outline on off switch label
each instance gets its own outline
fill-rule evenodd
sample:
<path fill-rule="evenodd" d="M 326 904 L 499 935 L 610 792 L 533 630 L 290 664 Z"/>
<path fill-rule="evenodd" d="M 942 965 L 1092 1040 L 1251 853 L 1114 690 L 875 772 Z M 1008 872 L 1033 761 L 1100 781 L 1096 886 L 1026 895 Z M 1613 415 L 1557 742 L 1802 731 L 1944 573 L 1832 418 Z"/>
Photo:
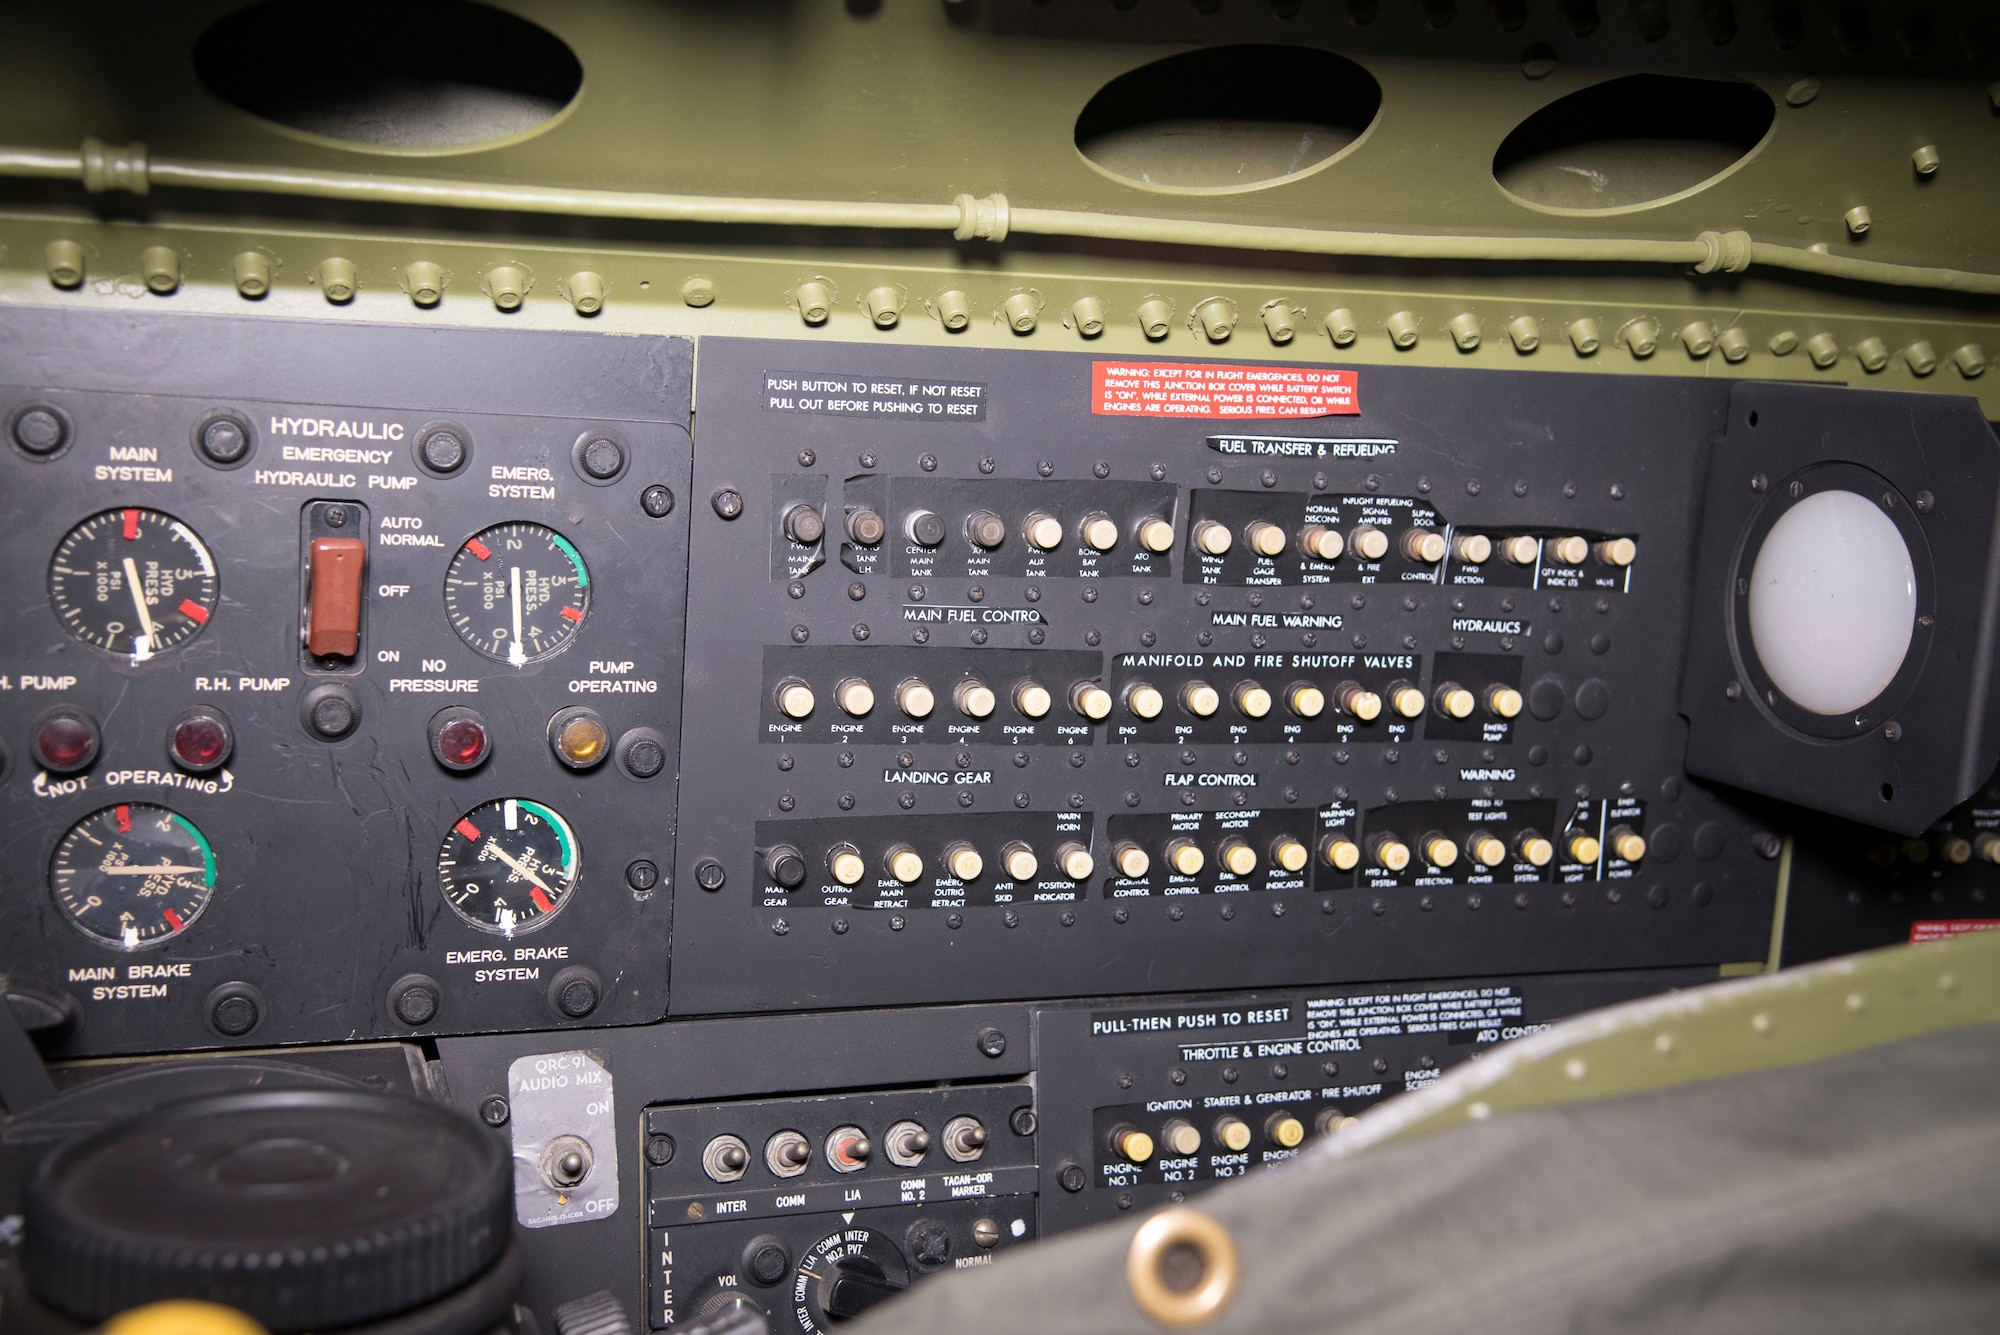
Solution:
<path fill-rule="evenodd" d="M 1359 414 L 1357 372 L 1313 367 L 1221 365 L 1190 363 L 1094 361 L 1092 411 L 1102 415 L 1183 418 L 1306 418 Z"/>

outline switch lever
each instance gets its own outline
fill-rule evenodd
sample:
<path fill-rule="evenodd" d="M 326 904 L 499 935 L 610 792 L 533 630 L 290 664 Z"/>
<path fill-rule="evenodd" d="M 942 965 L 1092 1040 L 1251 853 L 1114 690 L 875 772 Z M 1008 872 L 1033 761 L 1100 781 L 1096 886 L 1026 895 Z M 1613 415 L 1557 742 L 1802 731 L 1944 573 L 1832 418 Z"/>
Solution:
<path fill-rule="evenodd" d="M 307 627 L 307 651 L 315 657 L 353 658 L 358 652 L 366 554 L 366 543 L 358 538 L 313 538 L 309 548 L 310 597 Z"/>

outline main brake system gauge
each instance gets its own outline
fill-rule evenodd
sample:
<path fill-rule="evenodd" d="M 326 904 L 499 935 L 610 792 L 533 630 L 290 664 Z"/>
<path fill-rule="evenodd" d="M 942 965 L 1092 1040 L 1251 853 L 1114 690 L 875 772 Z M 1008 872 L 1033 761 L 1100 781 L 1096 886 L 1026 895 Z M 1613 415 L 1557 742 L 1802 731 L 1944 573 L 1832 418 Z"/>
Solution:
<path fill-rule="evenodd" d="M 581 854 L 573 831 L 565 819 L 547 805 L 524 799 L 509 798 L 489 802 L 465 814 L 450 829 L 438 854 L 440 882 L 446 902 L 468 925 L 508 937 L 541 926 L 565 906 L 576 883 Z"/>
<path fill-rule="evenodd" d="M 549 658 L 568 647 L 589 612 L 589 576 L 581 554 L 571 542 L 545 525 L 514 521 L 485 529 L 464 543 L 449 564 L 444 590 L 447 615 L 459 637 L 483 656 L 518 667 Z"/>
<path fill-rule="evenodd" d="M 207 839 L 189 819 L 160 805 L 133 803 L 104 808 L 76 823 L 58 845 L 51 864 L 51 885 L 58 904 L 76 928 L 103 944 L 129 950 L 159 944 L 186 931 L 206 908 L 217 882 L 216 861 Z"/>
<path fill-rule="evenodd" d="M 217 607 L 219 592 L 214 558 L 193 530 L 176 518 L 154 509 L 127 508 L 102 511 L 69 530 L 52 558 L 49 577 L 50 598 L 56 614 L 67 631 L 81 641 L 139 662 L 189 641 L 202 630 Z"/>

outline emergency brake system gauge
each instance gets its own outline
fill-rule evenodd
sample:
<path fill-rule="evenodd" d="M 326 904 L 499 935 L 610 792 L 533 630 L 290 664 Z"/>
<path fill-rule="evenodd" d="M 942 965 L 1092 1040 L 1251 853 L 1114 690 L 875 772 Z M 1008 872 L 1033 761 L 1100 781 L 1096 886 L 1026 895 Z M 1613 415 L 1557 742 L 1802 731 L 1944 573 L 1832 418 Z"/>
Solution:
<path fill-rule="evenodd" d="M 465 542 L 453 558 L 446 576 L 445 601 L 448 618 L 461 639 L 483 656 L 518 667 L 548 658 L 569 647 L 589 610 L 589 576 L 581 554 L 570 541 L 546 526 L 527 522 L 511 522 L 487 528 Z"/>
<path fill-rule="evenodd" d="M 219 593 L 214 559 L 199 537 L 183 522 L 159 511 L 140 508 L 106 510 L 81 522 L 64 537 L 52 558 L 49 580 L 51 602 L 63 626 L 80 641 L 139 662 L 191 640 L 207 624 L 217 605 Z"/>
<path fill-rule="evenodd" d="M 508 798 L 489 802 L 465 814 L 448 832 L 439 853 L 439 876 L 445 901 L 468 925 L 507 937 L 538 928 L 563 908 L 575 885 L 581 855 L 574 833 L 564 818 L 544 804 L 523 799 Z"/>
<path fill-rule="evenodd" d="M 207 839 L 186 817 L 158 805 L 133 803 L 104 808 L 78 822 L 59 843 L 51 863 L 51 884 L 56 901 L 73 924 L 99 943 L 130 950 L 159 944 L 187 930 L 205 909 L 216 885 L 216 861 Z"/>

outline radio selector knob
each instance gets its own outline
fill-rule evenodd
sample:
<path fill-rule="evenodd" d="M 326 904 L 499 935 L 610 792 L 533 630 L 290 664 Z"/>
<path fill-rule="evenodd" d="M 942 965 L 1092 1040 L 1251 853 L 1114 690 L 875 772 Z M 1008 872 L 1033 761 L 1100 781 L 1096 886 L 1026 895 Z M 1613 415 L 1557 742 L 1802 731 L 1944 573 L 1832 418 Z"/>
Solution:
<path fill-rule="evenodd" d="M 1580 536 L 1566 536 L 1555 540 L 1550 545 L 1550 549 L 1556 561 L 1565 566 L 1581 566 L 1589 553 L 1589 543 Z"/>
<path fill-rule="evenodd" d="M 1338 834 L 1331 834 L 1324 837 L 1320 846 L 1322 860 L 1336 869 L 1342 871 L 1351 871 L 1358 867 L 1363 851 L 1350 837 Z"/>
<path fill-rule="evenodd" d="M 1571 861 L 1580 864 L 1593 864 L 1597 862 L 1602 850 L 1600 841 L 1595 837 L 1586 833 L 1578 833 L 1570 836 L 1567 841 L 1567 852 Z"/>
<path fill-rule="evenodd" d="M 1113 701 L 1109 692 L 1093 682 L 1079 682 L 1071 690 L 1070 703 L 1076 713 L 1093 721 L 1102 721 L 1112 712 Z"/>
<path fill-rule="evenodd" d="M 880 514 L 872 509 L 860 508 L 849 512 L 846 519 L 846 531 L 851 541 L 860 546 L 872 547 L 880 543 L 886 534 L 886 522 Z"/>
<path fill-rule="evenodd" d="M 1083 845 L 1075 842 L 1065 842 L 1058 846 L 1056 853 L 1056 861 L 1064 876 L 1073 881 L 1079 882 L 1087 880 L 1094 872 L 1095 866 L 1093 857 Z"/>
<path fill-rule="evenodd" d="M 1168 842 L 1164 850 L 1165 861 L 1175 874 L 1187 877 L 1198 875 L 1206 864 L 1205 854 L 1191 839 L 1177 838 Z"/>
<path fill-rule="evenodd" d="M 1547 866 L 1553 859 L 1555 850 L 1552 842 L 1533 830 L 1525 830 L 1517 837 L 1515 843 L 1516 850 L 1522 860 L 1538 868 Z"/>
<path fill-rule="evenodd" d="M 972 513 L 965 520 L 964 531 L 968 542 L 975 547 L 985 550 L 991 550 L 1002 545 L 1005 539 L 1007 529 L 1005 521 L 991 511 L 981 510 Z"/>
<path fill-rule="evenodd" d="M 1212 687 L 1203 681 L 1190 681 L 1183 686 L 1180 692 L 1180 701 L 1184 709 L 1195 716 L 1204 718 L 1213 716 L 1219 708 L 1221 700 L 1219 693 Z"/>
<path fill-rule="evenodd" d="M 1142 1163 L 1153 1158 L 1155 1148 L 1153 1139 L 1147 1132 L 1125 1125 L 1120 1125 L 1111 1133 L 1110 1144 L 1115 1155 L 1128 1162 Z"/>
<path fill-rule="evenodd" d="M 1233 543 L 1233 538 L 1227 526 L 1212 520 L 1202 520 L 1195 525 L 1191 535 L 1195 549 L 1207 555 L 1220 557 L 1229 551 Z"/>
<path fill-rule="evenodd" d="M 898 706 L 907 716 L 917 719 L 927 718 L 935 708 L 935 695 L 921 679 L 909 678 L 897 684 L 895 695 Z"/>
<path fill-rule="evenodd" d="M 1356 683 L 1351 681 L 1341 683 L 1336 690 L 1336 699 L 1343 713 L 1369 723 L 1379 717 L 1383 703 L 1380 696 Z"/>
<path fill-rule="evenodd" d="M 789 844 L 780 844 L 771 848 L 766 856 L 766 870 L 771 880 L 788 890 L 796 888 L 804 882 L 807 872 L 807 865 L 803 855 L 796 846 Z"/>
<path fill-rule="evenodd" d="M 951 875 L 961 881 L 969 882 L 977 879 L 982 875 L 984 868 L 983 858 L 970 844 L 960 841 L 949 844 L 945 850 L 945 863 Z"/>
<path fill-rule="evenodd" d="M 796 678 L 788 678 L 779 683 L 776 690 L 776 702 L 781 712 L 795 720 L 807 718 L 815 707 L 814 693 L 806 683 Z"/>
<path fill-rule="evenodd" d="M 1302 718 L 1316 718 L 1324 711 L 1326 700 L 1323 691 L 1309 683 L 1295 683 L 1286 689 L 1286 703 L 1291 712 Z"/>
<path fill-rule="evenodd" d="M 1357 555 L 1367 561 L 1379 561 L 1387 554 L 1390 544 L 1387 536 L 1381 529 L 1368 525 L 1364 525 L 1352 530 L 1347 543 Z"/>
<path fill-rule="evenodd" d="M 1497 866 L 1504 861 L 1507 855 L 1506 845 L 1502 840 L 1490 834 L 1481 833 L 1469 837 L 1466 842 L 1466 849 L 1472 860 L 1482 866 L 1490 868 Z"/>
<path fill-rule="evenodd" d="M 1501 555 L 1511 563 L 1524 566 L 1531 566 L 1537 563 L 1540 553 L 1540 541 L 1530 536 L 1521 535 L 1503 539 L 1500 545 Z"/>
<path fill-rule="evenodd" d="M 1060 546 L 1063 540 L 1063 525 L 1055 517 L 1043 512 L 1030 513 L 1023 522 L 1022 532 L 1025 539 L 1030 545 L 1040 550 L 1052 550 Z"/>
<path fill-rule="evenodd" d="M 1125 840 L 1114 847 L 1113 861 L 1122 879 L 1133 880 L 1144 878 L 1150 869 L 1150 857 L 1138 844 Z"/>
<path fill-rule="evenodd" d="M 1460 533 L 1454 536 L 1452 544 L 1453 554 L 1459 561 L 1468 564 L 1480 565 L 1491 559 L 1493 552 L 1493 541 L 1485 535 Z"/>
<path fill-rule="evenodd" d="M 1270 711 L 1272 700 L 1269 692 L 1254 681 L 1247 681 L 1237 684 L 1232 693 L 1232 700 L 1237 710 L 1245 716 L 1253 719 L 1265 717 Z"/>
<path fill-rule="evenodd" d="M 1138 718 L 1150 720 L 1158 717 L 1164 708 L 1164 697 L 1159 690 L 1146 683 L 1135 683 L 1127 687 L 1125 694 L 1125 703 L 1129 712 Z"/>
<path fill-rule="evenodd" d="M 1452 867 L 1458 859 L 1458 849 L 1456 843 L 1440 832 L 1432 831 L 1421 836 L 1419 844 L 1423 857 L 1429 865 L 1442 869 Z"/>
<path fill-rule="evenodd" d="M 843 712 L 851 716 L 862 717 L 873 711 L 875 699 L 871 684 L 862 678 L 847 678 L 838 683 L 835 693 L 836 703 Z"/>
<path fill-rule="evenodd" d="M 1601 541 L 1593 545 L 1592 550 L 1597 560 L 1606 565 L 1621 568 L 1631 565 L 1636 557 L 1636 544 L 1632 539 L 1620 537 Z"/>
<path fill-rule="evenodd" d="M 905 531 L 912 542 L 925 548 L 935 548 L 943 542 L 947 531 L 945 521 L 933 511 L 919 509 L 906 518 Z"/>
<path fill-rule="evenodd" d="M 983 719 L 993 714 L 997 704 L 995 693 L 984 683 L 976 679 L 966 679 L 956 685 L 953 692 L 953 700 L 956 707 L 961 713 L 970 718 Z"/>
<path fill-rule="evenodd" d="M 1623 825 L 1614 827 L 1609 833 L 1609 845 L 1615 857 L 1629 863 L 1637 863 L 1645 857 L 1647 846 L 1645 839 L 1635 830 Z"/>
<path fill-rule="evenodd" d="M 828 850 L 826 859 L 829 873 L 837 883 L 847 886 L 857 885 L 866 874 L 866 864 L 858 849 L 848 843 L 838 843 Z"/>
<path fill-rule="evenodd" d="M 1443 560 L 1448 550 L 1446 541 L 1442 534 L 1432 529 L 1411 529 L 1403 535 L 1400 545 L 1403 554 L 1410 560 L 1424 564 L 1435 564 Z"/>
<path fill-rule="evenodd" d="M 1305 1125 L 1294 1115 L 1282 1112 L 1273 1114 L 1266 1121 L 1266 1134 L 1272 1143 L 1284 1149 L 1293 1149 L 1303 1142 L 1305 1135 Z"/>
<path fill-rule="evenodd" d="M 788 539 L 801 546 L 812 546 L 818 543 L 825 534 L 825 522 L 818 509 L 808 504 L 793 504 L 785 511 L 782 522 L 783 531 Z"/>
<path fill-rule="evenodd" d="M 1174 544 L 1175 536 L 1173 525 L 1159 516 L 1150 516 L 1140 522 L 1137 532 L 1138 543 L 1145 549 L 1156 554 L 1170 551 Z"/>
<path fill-rule="evenodd" d="M 1032 881 L 1039 871 L 1039 862 L 1033 851 L 1025 842 L 1011 841 L 1001 850 L 1001 863 L 1009 879 L 1016 882 Z"/>
<path fill-rule="evenodd" d="M 1450 718 L 1459 719 L 1470 717 L 1477 707 L 1477 700 L 1473 693 L 1455 682 L 1446 682 L 1436 686 L 1435 697 L 1439 711 Z"/>
<path fill-rule="evenodd" d="M 1200 1150 L 1202 1138 L 1197 1128 L 1183 1119 L 1172 1119 L 1162 1129 L 1162 1142 L 1169 1153 L 1177 1157 L 1185 1158 L 1194 1155 Z"/>
<path fill-rule="evenodd" d="M 1400 872 L 1408 867 L 1412 856 L 1411 849 L 1392 834 L 1378 834 L 1369 840 L 1369 850 L 1375 865 L 1392 872 Z"/>
<path fill-rule="evenodd" d="M 1257 863 L 1256 853 L 1239 838 L 1231 838 L 1224 841 L 1218 850 L 1218 861 L 1223 868 L 1236 877 L 1247 877 L 1255 871 Z"/>
<path fill-rule="evenodd" d="M 1297 839 L 1286 834 L 1274 840 L 1270 852 L 1272 862 L 1285 872 L 1295 874 L 1304 870 L 1310 859 L 1309 850 Z"/>
<path fill-rule="evenodd" d="M 1302 550 L 1318 560 L 1330 562 L 1339 558 L 1345 549 L 1345 541 L 1341 534 L 1333 529 L 1318 525 L 1308 525 L 1300 533 L 1300 543 Z"/>
<path fill-rule="evenodd" d="M 1423 714 L 1426 704 L 1423 692 L 1409 682 L 1391 683 L 1388 696 L 1390 708 L 1399 716 L 1406 719 L 1415 719 Z"/>
<path fill-rule="evenodd" d="M 1038 719 L 1047 715 L 1052 707 L 1051 693 L 1042 685 L 1033 681 L 1023 681 L 1016 685 L 1012 694 L 1015 707 L 1023 716 Z"/>
<path fill-rule="evenodd" d="M 1213 1133 L 1217 1142 L 1226 1150 L 1237 1153 L 1247 1150 L 1253 1138 L 1253 1134 L 1247 1123 L 1235 1116 L 1223 1116 L 1214 1125 Z"/>
<path fill-rule="evenodd" d="M 1244 534 L 1247 546 L 1256 554 L 1268 558 L 1273 558 L 1283 553 L 1287 545 L 1287 538 L 1283 529 L 1277 525 L 1266 521 L 1254 521 L 1245 527 Z"/>
<path fill-rule="evenodd" d="M 1085 545 L 1099 552 L 1108 551 L 1116 546 L 1119 534 L 1118 526 L 1106 514 L 1094 513 L 1085 517 L 1078 532 Z"/>
<path fill-rule="evenodd" d="M 885 869 L 891 877 L 903 884 L 912 884 L 924 874 L 923 858 L 909 845 L 899 844 L 889 848 L 884 860 Z"/>
<path fill-rule="evenodd" d="M 1487 709 L 1493 714 L 1504 719 L 1511 719 L 1518 716 L 1523 706 L 1523 696 L 1517 689 L 1501 684 L 1495 684 L 1485 689 L 1484 698 Z"/>

